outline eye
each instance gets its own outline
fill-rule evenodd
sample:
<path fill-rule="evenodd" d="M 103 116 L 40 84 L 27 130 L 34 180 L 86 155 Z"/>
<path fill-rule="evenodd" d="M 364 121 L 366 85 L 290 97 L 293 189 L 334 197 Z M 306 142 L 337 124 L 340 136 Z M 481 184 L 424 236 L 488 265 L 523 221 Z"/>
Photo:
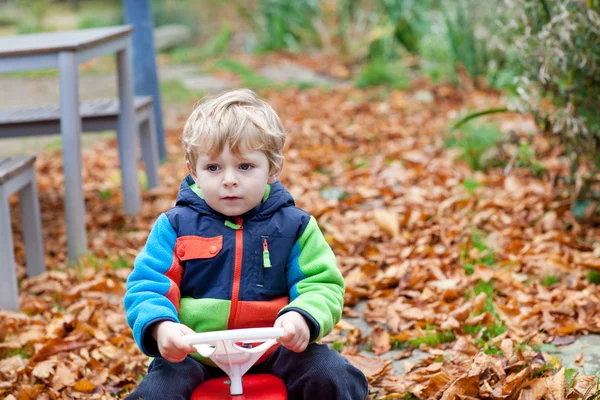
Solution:
<path fill-rule="evenodd" d="M 242 170 L 249 170 L 254 167 L 251 164 L 245 163 L 244 164 L 240 164 L 239 168 Z"/>
<path fill-rule="evenodd" d="M 208 165 L 206 168 L 207 170 L 211 172 L 215 172 L 219 170 L 219 166 L 217 165 Z"/>

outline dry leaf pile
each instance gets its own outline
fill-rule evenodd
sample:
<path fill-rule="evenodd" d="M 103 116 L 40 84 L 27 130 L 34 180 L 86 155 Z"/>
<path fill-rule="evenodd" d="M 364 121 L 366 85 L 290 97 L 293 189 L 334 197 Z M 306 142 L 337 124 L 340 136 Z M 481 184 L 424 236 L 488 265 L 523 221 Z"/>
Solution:
<path fill-rule="evenodd" d="M 347 285 L 345 317 L 361 316 L 375 328 L 369 338 L 344 320 L 327 339 L 341 346 L 342 353 L 368 376 L 373 397 L 433 399 L 573 399 L 582 397 L 596 383 L 593 376 L 568 377 L 559 360 L 539 351 L 540 344 L 568 344 L 578 335 L 600 331 L 600 302 L 597 287 L 586 279 L 588 269 L 600 269 L 600 230 L 576 222 L 566 201 L 555 193 L 550 180 L 538 180 L 528 170 L 514 169 L 506 176 L 500 168 L 476 174 L 443 144 L 445 128 L 458 110 L 498 104 L 497 94 L 477 91 L 463 93 L 446 86 L 431 87 L 420 81 L 409 91 L 360 90 L 349 88 L 272 91 L 264 95 L 282 117 L 290 135 L 285 149 L 286 163 L 281 178 L 301 207 L 315 215 L 336 254 Z M 143 210 L 134 219 L 123 215 L 115 142 L 102 142 L 84 154 L 84 174 L 90 254 L 79 267 L 65 267 L 65 233 L 62 198 L 62 167 L 59 154 L 40 154 L 37 165 L 49 273 L 20 283 L 22 313 L 0 313 L 0 393 L 21 399 L 73 397 L 92 398 L 122 396 L 138 382 L 148 363 L 136 348 L 124 317 L 122 298 L 126 276 L 156 217 L 174 203 L 180 179 L 186 174 L 177 129 L 169 132 L 169 162 L 161 167 L 162 187 L 143 193 Z M 409 356 L 416 347 L 431 355 L 417 365 L 406 365 L 406 376 L 394 376 L 390 361 L 379 356 L 394 348 L 404 350 L 401 357 Z M 535 144 L 541 163 L 552 173 L 567 169 L 558 148 L 537 137 Z M 520 127 L 531 123 L 524 116 L 504 115 L 498 120 L 519 135 Z M 431 91 L 433 102 L 418 101 L 417 89 Z M 17 260 L 24 265 L 23 245 L 17 240 Z M 367 306 L 362 316 L 351 307 L 364 300 Z M 463 183 L 469 178 L 478 185 L 470 192 Z M 368 347 L 374 352 L 372 358 L 357 354 Z M 558 280 L 550 285 L 541 282 L 550 275 Z M 180 110 L 182 122 L 190 110 Z"/>

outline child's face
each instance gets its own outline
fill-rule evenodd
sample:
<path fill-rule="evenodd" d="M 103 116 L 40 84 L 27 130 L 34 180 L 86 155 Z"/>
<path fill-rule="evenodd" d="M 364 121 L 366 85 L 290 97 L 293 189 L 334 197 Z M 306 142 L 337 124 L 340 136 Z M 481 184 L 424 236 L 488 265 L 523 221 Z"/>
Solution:
<path fill-rule="evenodd" d="M 269 163 L 265 154 L 261 151 L 243 152 L 239 155 L 233 155 L 228 146 L 225 147 L 222 153 L 213 157 L 206 154 L 199 154 L 197 165 L 192 168 L 188 163 L 188 168 L 196 180 L 196 185 L 202 189 L 204 199 L 211 208 L 227 216 L 237 216 L 245 213 L 260 204 L 265 192 L 267 183 L 271 184 L 276 181 L 276 174 L 269 175 Z"/>

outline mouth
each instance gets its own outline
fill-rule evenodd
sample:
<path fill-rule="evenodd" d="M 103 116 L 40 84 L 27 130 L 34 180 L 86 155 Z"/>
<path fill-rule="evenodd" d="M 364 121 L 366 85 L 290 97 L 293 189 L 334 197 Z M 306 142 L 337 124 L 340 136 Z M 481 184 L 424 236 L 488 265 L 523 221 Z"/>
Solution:
<path fill-rule="evenodd" d="M 232 196 L 228 196 L 221 198 L 224 200 L 232 201 L 241 199 L 240 197 Z"/>

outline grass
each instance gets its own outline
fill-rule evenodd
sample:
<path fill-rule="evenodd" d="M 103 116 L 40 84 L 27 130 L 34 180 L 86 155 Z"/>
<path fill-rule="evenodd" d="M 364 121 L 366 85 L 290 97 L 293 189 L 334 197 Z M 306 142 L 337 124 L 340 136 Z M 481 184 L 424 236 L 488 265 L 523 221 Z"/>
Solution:
<path fill-rule="evenodd" d="M 493 249 L 487 246 L 483 240 L 481 232 L 475 229 L 471 235 L 471 247 L 477 249 L 480 255 L 484 254 L 475 260 L 470 258 L 468 249 L 463 249 L 461 256 L 463 262 L 463 266 L 467 275 L 473 274 L 476 263 L 492 267 L 497 264 L 497 260 L 494 256 Z"/>
<path fill-rule="evenodd" d="M 590 283 L 596 284 L 600 284 L 600 272 L 599 272 L 595 270 L 590 270 L 589 272 L 588 270 L 587 278 Z"/>
<path fill-rule="evenodd" d="M 535 149 L 527 143 L 521 143 L 517 154 L 516 163 L 517 167 L 528 169 L 538 178 L 542 178 L 546 171 L 546 170 L 540 162 L 535 159 L 536 158 Z"/>
<path fill-rule="evenodd" d="M 180 81 L 176 80 L 168 80 L 166 81 L 161 81 L 160 86 L 161 94 L 164 102 L 168 103 L 181 104 L 185 104 L 190 102 L 194 100 L 199 100 L 203 96 L 203 92 L 199 91 L 194 91 L 190 90 L 183 85 Z"/>
<path fill-rule="evenodd" d="M 470 178 L 466 178 L 462 183 L 462 184 L 470 195 L 472 195 L 475 189 L 481 186 L 478 182 Z"/>
<path fill-rule="evenodd" d="M 364 88 L 372 86 L 384 85 L 394 89 L 407 89 L 410 85 L 410 79 L 404 66 L 400 63 L 394 63 L 379 61 L 364 64 L 361 69 L 356 80 L 355 85 L 358 88 Z"/>
<path fill-rule="evenodd" d="M 170 52 L 171 55 L 174 61 L 180 63 L 195 63 L 200 62 L 209 57 L 220 55 L 226 52 L 229 46 L 233 32 L 229 24 L 227 22 L 217 34 L 212 37 L 202 46 L 189 46 L 177 48 Z"/>
<path fill-rule="evenodd" d="M 391 346 L 395 349 L 404 349 L 409 347 L 418 348 L 422 344 L 426 345 L 430 347 L 434 347 L 440 344 L 453 342 L 456 338 L 453 332 L 450 330 L 442 332 L 438 332 L 434 326 L 427 328 L 423 336 L 413 338 L 407 341 L 400 341 L 394 340 Z"/>
<path fill-rule="evenodd" d="M 231 72 L 238 76 L 242 80 L 243 86 L 258 90 L 262 89 L 273 88 L 277 86 L 274 82 L 256 73 L 250 68 L 243 64 L 237 61 L 229 59 L 221 59 L 212 64 L 211 70 L 222 70 Z"/>
<path fill-rule="evenodd" d="M 502 141 L 504 135 L 495 125 L 487 123 L 476 123 L 471 121 L 463 125 L 458 129 L 451 130 L 447 133 L 445 144 L 448 147 L 460 148 L 462 151 L 461 158 L 469 164 L 473 170 L 478 170 L 483 171 L 491 162 L 484 157 L 492 148 L 496 147 L 498 143 Z"/>
<path fill-rule="evenodd" d="M 340 340 L 336 340 L 331 344 L 331 348 L 339 352 L 341 352 L 345 346 L 346 347 L 348 345 L 347 343 Z"/>
<path fill-rule="evenodd" d="M 559 277 L 555 275 L 545 275 L 541 280 L 541 284 L 546 287 L 550 287 L 555 284 L 561 281 L 560 277 Z"/>

